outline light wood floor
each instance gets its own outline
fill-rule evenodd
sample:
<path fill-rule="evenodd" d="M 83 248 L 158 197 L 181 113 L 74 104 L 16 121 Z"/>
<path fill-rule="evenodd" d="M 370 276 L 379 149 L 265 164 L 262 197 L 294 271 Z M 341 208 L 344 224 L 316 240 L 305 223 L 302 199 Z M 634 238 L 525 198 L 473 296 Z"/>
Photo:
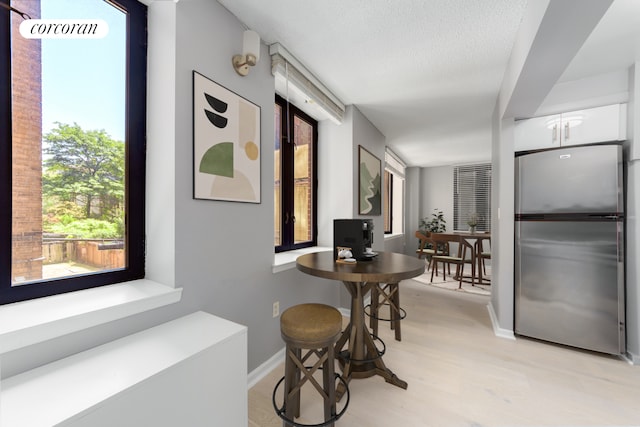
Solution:
<path fill-rule="evenodd" d="M 387 383 L 380 377 L 351 380 L 351 399 L 347 410 L 336 426 L 469 426 L 473 427 L 504 426 L 640 426 L 640 368 L 620 359 L 521 338 L 511 340 L 494 337 L 487 308 L 489 297 L 449 291 L 409 280 L 401 282 L 401 302 L 408 314 L 402 325 L 402 342 L 395 341 L 387 323 L 383 324 L 379 334 L 387 346 L 384 358 L 386 365 L 409 384 L 406 391 Z M 282 421 L 275 415 L 271 401 L 273 388 L 284 372 L 283 364 L 249 390 L 249 427 L 281 427 Z M 296 420 L 303 423 L 321 423 L 320 397 L 314 393 L 302 394 L 302 417 Z"/>

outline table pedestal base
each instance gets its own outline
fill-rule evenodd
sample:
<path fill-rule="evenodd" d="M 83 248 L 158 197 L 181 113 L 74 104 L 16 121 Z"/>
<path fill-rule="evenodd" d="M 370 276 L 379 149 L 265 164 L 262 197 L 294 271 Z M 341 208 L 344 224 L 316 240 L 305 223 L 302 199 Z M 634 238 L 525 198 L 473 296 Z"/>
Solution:
<path fill-rule="evenodd" d="M 344 283 L 352 296 L 351 313 L 351 320 L 336 343 L 335 350 L 344 378 L 347 383 L 353 378 L 358 379 L 367 378 L 377 375 L 382 376 L 386 382 L 397 386 L 403 389 L 407 389 L 408 383 L 398 378 L 390 369 L 385 366 L 384 362 L 364 321 L 363 297 L 370 290 L 373 283 L 345 282 Z M 336 397 L 339 401 L 346 390 L 341 383 L 336 390 Z M 347 348 L 343 349 L 347 343 Z"/>
<path fill-rule="evenodd" d="M 375 362 L 371 361 L 363 362 L 357 362 L 351 361 L 350 373 L 350 377 L 358 379 L 367 378 L 378 375 L 382 376 L 385 380 L 387 382 L 397 386 L 403 389 L 407 389 L 408 383 L 405 381 L 399 378 L 389 369 L 385 367 L 383 368 L 378 367 Z M 337 356 L 340 367 L 343 371 L 346 364 L 349 360 L 349 356 L 347 351 L 343 351 Z"/>
<path fill-rule="evenodd" d="M 349 377 L 346 381 L 352 379 L 359 379 L 368 378 L 377 375 L 382 376 L 386 382 L 406 390 L 408 386 L 407 382 L 399 378 L 389 369 L 385 367 L 381 368 L 374 362 L 356 362 L 350 361 L 348 351 L 342 351 L 337 356 L 340 367 L 344 374 L 345 370 L 345 366 L 351 362 L 349 370 Z M 336 398 L 338 402 L 346 391 L 344 384 L 340 382 L 336 390 Z"/>

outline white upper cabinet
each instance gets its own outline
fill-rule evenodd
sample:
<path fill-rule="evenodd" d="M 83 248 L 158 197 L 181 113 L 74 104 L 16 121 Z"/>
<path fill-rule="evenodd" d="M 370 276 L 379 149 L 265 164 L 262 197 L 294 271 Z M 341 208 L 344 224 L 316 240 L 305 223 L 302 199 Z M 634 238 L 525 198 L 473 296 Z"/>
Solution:
<path fill-rule="evenodd" d="M 523 120 L 516 121 L 514 131 L 514 151 L 520 151 L 557 147 L 560 147 L 560 141 L 561 115 L 544 116 Z"/>
<path fill-rule="evenodd" d="M 615 104 L 607 106 L 581 110 L 566 113 L 521 120 L 515 122 L 514 148 L 516 152 L 520 151 L 540 149 L 564 146 L 622 140 L 626 139 L 626 104 Z"/>

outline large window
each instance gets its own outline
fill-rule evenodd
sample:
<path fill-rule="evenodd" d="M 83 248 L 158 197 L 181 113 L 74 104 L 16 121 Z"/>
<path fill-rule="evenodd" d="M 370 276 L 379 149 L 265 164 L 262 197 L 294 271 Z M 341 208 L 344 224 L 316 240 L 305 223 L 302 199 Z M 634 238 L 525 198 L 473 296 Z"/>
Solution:
<path fill-rule="evenodd" d="M 385 166 L 383 187 L 384 197 L 384 210 L 383 214 L 385 234 L 404 233 L 404 228 L 403 222 L 404 216 L 404 194 L 405 190 L 404 186 L 406 166 L 391 150 L 387 149 L 385 155 Z"/>
<path fill-rule="evenodd" d="M 491 231 L 491 163 L 482 164 L 458 166 L 454 167 L 454 176 L 453 180 L 454 196 L 454 230 L 468 230 L 470 227 L 470 223 L 476 222 L 475 230 L 480 231 Z"/>
<path fill-rule="evenodd" d="M 276 95 L 275 108 L 275 125 L 274 186 L 275 250 L 279 252 L 304 247 L 315 246 L 317 233 L 316 225 L 317 213 L 316 205 L 317 169 L 317 122 L 313 119 L 280 97 Z"/>
<path fill-rule="evenodd" d="M 144 216 L 146 105 L 146 7 L 136 0 L 11 0 L 10 6 L 34 19 L 63 20 L 101 19 L 108 24 L 108 34 L 102 38 L 59 38 L 29 39 L 22 37 L 19 28 L 23 17 L 2 7 L 0 11 L 0 160 L 0 201 L 3 207 L 0 214 L 0 303 L 4 304 L 144 277 Z"/>

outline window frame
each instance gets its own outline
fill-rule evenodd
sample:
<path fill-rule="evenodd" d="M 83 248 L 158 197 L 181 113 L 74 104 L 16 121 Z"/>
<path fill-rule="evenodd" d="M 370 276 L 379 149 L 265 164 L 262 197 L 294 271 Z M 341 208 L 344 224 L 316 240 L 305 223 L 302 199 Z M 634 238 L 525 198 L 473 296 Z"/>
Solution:
<path fill-rule="evenodd" d="M 383 209 L 384 235 L 403 234 L 405 229 L 405 223 L 404 219 L 405 213 L 405 192 L 406 164 L 387 146 L 385 150 L 384 181 L 383 188 L 384 186 L 385 203 Z M 388 189 L 386 179 L 387 173 L 389 176 Z M 390 228 L 387 231 L 387 215 Z M 387 194 L 389 200 L 387 201 Z"/>
<path fill-rule="evenodd" d="M 310 247 L 317 245 L 317 193 L 318 181 L 317 177 L 318 163 L 318 122 L 293 104 L 276 94 L 274 105 L 279 105 L 281 109 L 281 133 L 280 147 L 281 191 L 281 220 L 280 224 L 281 234 L 281 244 L 275 247 L 276 253 Z M 294 116 L 298 116 L 313 127 L 312 168 L 311 184 L 312 198 L 312 223 L 312 240 L 300 243 L 295 243 L 294 230 L 294 222 L 287 224 L 285 212 L 294 210 L 294 157 L 293 149 L 295 141 L 291 144 L 286 142 L 287 135 L 294 135 Z"/>
<path fill-rule="evenodd" d="M 11 12 L 0 7 L 0 22 L 4 23 L 0 32 L 0 55 L 7 59 L 0 68 L 0 108 L 0 139 L 7 142 L 0 144 L 0 203 L 9 208 L 0 210 L 0 241 L 5 248 L 0 253 L 0 305 L 145 278 L 145 240 L 146 116 L 147 56 L 147 7 L 137 0 L 105 0 L 126 14 L 127 24 L 126 65 L 125 145 L 126 185 L 125 201 L 126 211 L 126 267 L 122 269 L 39 281 L 13 286 L 11 282 L 12 242 L 12 99 L 11 31 Z"/>
<path fill-rule="evenodd" d="M 393 202 L 394 198 L 393 183 L 394 175 L 390 170 L 385 168 L 384 171 L 384 177 L 383 181 L 385 198 L 384 199 L 384 210 L 383 214 L 384 230 L 384 234 L 393 234 L 393 218 L 394 220 L 393 211 Z M 388 223 L 388 229 L 386 228 Z"/>
<path fill-rule="evenodd" d="M 473 182 L 467 182 L 462 185 L 473 187 L 474 199 L 474 211 L 479 215 L 479 221 L 476 227 L 476 231 L 491 232 L 491 195 L 492 167 L 492 163 L 478 163 L 480 164 L 464 165 L 455 166 L 453 170 L 453 210 L 454 230 L 463 231 L 468 230 L 467 220 L 470 212 L 462 212 L 463 207 L 460 201 L 463 196 L 459 185 L 462 180 L 459 174 L 473 172 Z M 479 211 L 478 206 L 485 205 L 486 210 Z M 484 178 L 479 178 L 478 174 L 485 174 Z M 479 191 L 478 187 L 484 187 L 484 191 Z"/>

